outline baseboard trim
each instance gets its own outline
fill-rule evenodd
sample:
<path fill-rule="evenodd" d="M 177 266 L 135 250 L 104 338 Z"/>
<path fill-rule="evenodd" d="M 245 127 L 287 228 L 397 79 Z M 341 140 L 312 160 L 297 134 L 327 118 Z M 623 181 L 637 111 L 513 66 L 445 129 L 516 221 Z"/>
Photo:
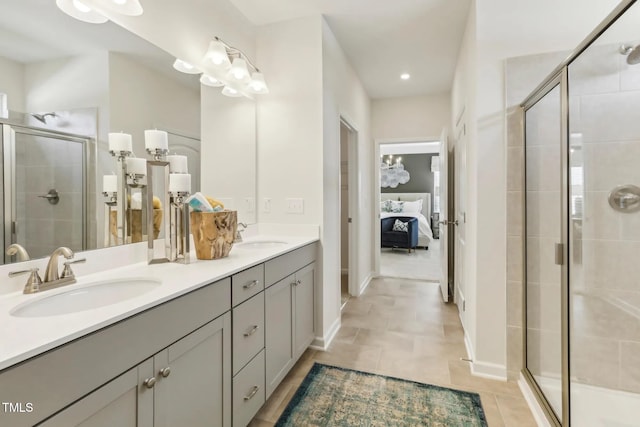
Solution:
<path fill-rule="evenodd" d="M 471 371 L 472 375 L 484 378 L 495 380 L 503 381 L 507 381 L 507 368 L 503 365 L 486 362 L 476 361 L 474 360 L 471 364 Z"/>
<path fill-rule="evenodd" d="M 373 272 L 370 272 L 365 279 L 359 286 L 359 295 L 362 295 L 363 291 L 364 292 L 371 282 L 373 278 Z"/>
<path fill-rule="evenodd" d="M 539 404 L 534 394 L 522 373 L 521 372 L 519 377 L 518 382 L 519 387 L 533 415 L 536 422 L 539 427 L 553 427 L 549 422 L 543 409 Z"/>
<path fill-rule="evenodd" d="M 469 336 L 465 329 L 464 337 L 464 341 L 470 365 L 470 370 L 472 375 L 493 380 L 507 381 L 507 371 L 506 366 L 487 362 L 477 361 L 471 343 Z"/>
<path fill-rule="evenodd" d="M 324 337 L 316 337 L 312 343 L 311 342 L 310 348 L 321 351 L 326 351 L 335 337 L 339 330 L 341 326 L 341 317 L 339 316 L 333 323 Z"/>

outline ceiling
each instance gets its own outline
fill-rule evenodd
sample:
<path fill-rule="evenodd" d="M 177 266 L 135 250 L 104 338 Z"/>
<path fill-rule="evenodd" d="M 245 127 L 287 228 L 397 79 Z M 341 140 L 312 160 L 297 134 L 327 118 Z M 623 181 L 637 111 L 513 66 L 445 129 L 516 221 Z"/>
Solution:
<path fill-rule="evenodd" d="M 253 0 L 230 0 L 254 25 L 261 25 L 308 16 L 323 14 L 371 98 L 398 97 L 447 92 L 451 89 L 456 63 L 471 0 L 281 0 L 275 1 Z M 402 73 L 409 73 L 411 78 L 405 81 L 399 78 Z"/>

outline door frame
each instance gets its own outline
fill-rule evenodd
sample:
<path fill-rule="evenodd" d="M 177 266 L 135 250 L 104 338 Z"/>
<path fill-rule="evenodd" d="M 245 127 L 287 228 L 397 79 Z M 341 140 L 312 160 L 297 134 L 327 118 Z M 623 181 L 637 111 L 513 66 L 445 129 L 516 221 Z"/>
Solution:
<path fill-rule="evenodd" d="M 373 170 L 374 175 L 373 184 L 373 193 L 372 197 L 374 209 L 372 213 L 374 216 L 373 222 L 374 240 L 372 249 L 373 253 L 373 277 L 380 277 L 380 256 L 381 242 L 380 219 L 380 146 L 384 144 L 396 144 L 441 142 L 439 136 L 429 136 L 427 137 L 399 138 L 376 138 L 374 141 L 374 147 Z"/>
<path fill-rule="evenodd" d="M 358 207 L 358 200 L 354 190 L 358 188 L 358 173 L 359 169 L 358 160 L 358 140 L 359 132 L 350 119 L 343 114 L 340 114 L 338 130 L 343 124 L 348 130 L 348 181 L 348 218 L 351 218 L 351 224 L 348 228 L 348 289 L 351 296 L 360 296 L 360 287 L 357 280 L 358 276 L 358 265 L 357 261 L 359 252 L 358 239 L 358 223 L 357 219 Z M 341 178 L 341 157 L 340 152 L 341 138 L 339 135 L 338 158 L 338 177 L 339 187 L 338 191 L 339 197 L 338 204 L 341 208 L 342 191 L 340 182 Z M 342 227 L 340 211 L 339 220 L 339 235 L 341 235 Z M 339 247 L 341 252 L 341 243 L 339 238 Z M 341 289 L 338 294 L 341 299 Z M 339 307 L 343 304 L 339 300 Z"/>

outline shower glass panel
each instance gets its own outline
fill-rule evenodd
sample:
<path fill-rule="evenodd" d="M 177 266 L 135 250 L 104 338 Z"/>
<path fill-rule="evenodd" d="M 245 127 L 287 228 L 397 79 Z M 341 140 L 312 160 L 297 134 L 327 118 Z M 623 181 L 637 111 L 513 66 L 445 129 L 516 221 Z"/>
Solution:
<path fill-rule="evenodd" d="M 526 110 L 525 144 L 526 168 L 526 315 L 526 366 L 539 388 L 546 397 L 557 418 L 562 421 L 562 303 L 562 269 L 555 260 L 556 244 L 562 242 L 562 141 L 561 88 L 557 81 L 547 93 Z"/>
<path fill-rule="evenodd" d="M 572 425 L 582 427 L 609 426 L 624 427 L 637 426 L 640 422 L 640 64 L 634 65 L 634 48 L 640 41 L 640 5 L 635 4 L 590 46 L 569 65 L 570 151 L 570 214 L 569 218 L 570 258 L 570 389 Z"/>
<path fill-rule="evenodd" d="M 12 243 L 19 243 L 27 250 L 32 259 L 48 256 L 57 247 L 66 246 L 75 251 L 86 249 L 86 147 L 89 140 L 26 127 L 3 125 L 11 129 L 4 135 L 11 135 L 4 145 L 5 165 L 5 189 L 9 189 L 5 195 L 5 247 Z M 6 262 L 13 261 L 7 257 Z"/>

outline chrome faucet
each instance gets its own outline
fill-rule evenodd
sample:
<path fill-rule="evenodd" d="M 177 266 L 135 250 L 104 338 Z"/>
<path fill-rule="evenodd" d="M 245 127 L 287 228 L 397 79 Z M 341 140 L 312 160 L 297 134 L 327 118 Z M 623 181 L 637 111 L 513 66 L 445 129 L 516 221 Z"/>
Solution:
<path fill-rule="evenodd" d="M 58 264 L 58 258 L 61 254 L 67 259 L 73 258 L 74 254 L 72 250 L 66 247 L 59 247 L 52 252 L 45 270 L 44 277 L 44 283 L 52 282 L 60 279 L 59 275 Z"/>
<path fill-rule="evenodd" d="M 240 222 L 238 223 L 238 227 L 242 227 L 242 229 L 237 229 L 236 235 L 233 243 L 238 243 L 243 241 L 243 239 L 241 233 L 241 232 L 245 230 L 248 226 L 246 223 Z"/>
<path fill-rule="evenodd" d="M 26 261 L 30 260 L 28 253 L 24 247 L 17 243 L 14 243 L 7 247 L 6 252 L 7 256 L 12 256 L 17 255 L 17 261 Z"/>
<path fill-rule="evenodd" d="M 23 293 L 27 294 L 34 293 L 44 290 L 56 288 L 61 286 L 76 283 L 76 278 L 70 266 L 72 264 L 86 262 L 86 259 L 81 259 L 70 261 L 74 255 L 73 251 L 66 247 L 59 247 L 51 253 L 45 272 L 43 281 L 38 274 L 39 268 L 31 268 L 19 271 L 10 272 L 8 277 L 14 277 L 22 274 L 31 273 L 24 288 Z M 58 264 L 58 256 L 63 255 L 68 261 L 64 262 L 64 268 L 61 276 L 59 273 Z"/>

